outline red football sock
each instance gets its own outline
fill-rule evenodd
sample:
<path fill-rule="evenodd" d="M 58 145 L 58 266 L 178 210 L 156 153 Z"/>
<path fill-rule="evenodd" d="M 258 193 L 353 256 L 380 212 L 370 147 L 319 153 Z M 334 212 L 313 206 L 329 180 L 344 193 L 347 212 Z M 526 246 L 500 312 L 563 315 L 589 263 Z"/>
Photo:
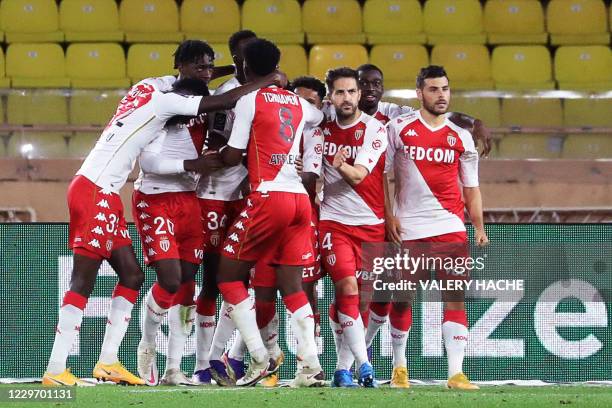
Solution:
<path fill-rule="evenodd" d="M 274 318 L 276 311 L 276 305 L 275 301 L 270 301 L 258 300 L 256 297 L 255 302 L 256 317 L 258 328 L 261 329 L 268 325 L 269 322 Z"/>
<path fill-rule="evenodd" d="M 123 297 L 131 303 L 134 304 L 136 303 L 139 292 L 139 291 L 132 289 L 128 288 L 117 283 L 112 294 L 112 298 L 119 297 Z"/>
<path fill-rule="evenodd" d="M 163 309 L 168 309 L 172 306 L 175 295 L 174 293 L 171 293 L 161 287 L 158 282 L 155 282 L 152 287 L 152 294 L 153 298 L 159 307 Z"/>
<path fill-rule="evenodd" d="M 464 310 L 444 310 L 443 317 L 443 322 L 449 321 L 458 323 L 459 324 L 466 326 L 464 327 L 468 327 L 468 325 L 466 311 Z"/>
<path fill-rule="evenodd" d="M 412 310 L 410 307 L 409 309 L 397 310 L 395 308 L 391 308 L 389 319 L 391 326 L 396 329 L 402 331 L 407 331 L 411 328 L 412 322 Z"/>
<path fill-rule="evenodd" d="M 65 294 L 63 300 L 62 307 L 69 304 L 74 306 L 82 310 L 84 310 L 89 299 L 76 292 L 68 290 Z"/>
<path fill-rule="evenodd" d="M 222 282 L 218 284 L 219 289 L 225 301 L 232 305 L 236 305 L 248 298 L 248 292 L 243 282 L 241 281 L 231 281 L 229 282 Z"/>
<path fill-rule="evenodd" d="M 196 302 L 196 313 L 205 316 L 215 316 L 216 310 L 216 299 L 212 299 L 206 298 L 199 296 Z"/>
<path fill-rule="evenodd" d="M 360 316 L 359 305 L 359 295 L 345 295 L 343 296 L 338 296 L 336 299 L 336 307 L 339 312 L 356 320 Z"/>

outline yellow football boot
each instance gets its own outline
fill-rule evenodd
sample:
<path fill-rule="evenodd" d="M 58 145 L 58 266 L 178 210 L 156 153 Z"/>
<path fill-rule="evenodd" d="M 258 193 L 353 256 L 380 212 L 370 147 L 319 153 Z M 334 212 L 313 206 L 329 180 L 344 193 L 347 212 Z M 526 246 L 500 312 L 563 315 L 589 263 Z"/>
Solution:
<path fill-rule="evenodd" d="M 390 388 L 409 388 L 410 386 L 408 375 L 408 371 L 406 367 L 397 367 L 393 369 L 391 382 L 390 383 Z"/>
<path fill-rule="evenodd" d="M 56 386 L 95 386 L 95 384 L 78 378 L 72 374 L 69 368 L 68 368 L 61 373 L 56 375 L 45 372 L 42 378 L 42 385 L 45 386 L 55 387 Z"/>
<path fill-rule="evenodd" d="M 276 366 L 277 367 L 274 373 L 263 379 L 260 383 L 263 387 L 271 388 L 279 386 L 278 385 L 279 381 L 278 372 L 278 368 L 283 364 L 284 360 L 284 354 L 281 350 L 281 352 L 279 355 L 275 360 Z"/>
<path fill-rule="evenodd" d="M 447 388 L 451 389 L 468 390 L 478 390 L 481 388 L 475 384 L 471 383 L 467 377 L 464 373 L 458 373 L 448 379 Z"/>
<path fill-rule="evenodd" d="M 103 364 L 99 361 L 94 368 L 93 373 L 93 377 L 99 380 L 110 381 L 121 384 L 134 385 L 144 385 L 145 381 L 131 373 L 130 373 L 119 361 L 113 364 Z"/>

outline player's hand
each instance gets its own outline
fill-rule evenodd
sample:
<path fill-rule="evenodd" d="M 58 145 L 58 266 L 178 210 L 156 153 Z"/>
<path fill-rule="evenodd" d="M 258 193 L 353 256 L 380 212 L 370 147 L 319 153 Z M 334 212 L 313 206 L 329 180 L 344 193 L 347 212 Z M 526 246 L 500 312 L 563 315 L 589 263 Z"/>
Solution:
<path fill-rule="evenodd" d="M 184 166 L 185 170 L 190 171 L 196 172 L 202 174 L 209 174 L 220 169 L 224 167 L 224 165 L 219 152 L 212 150 L 206 150 L 201 156 L 196 159 L 190 160 L 184 160 Z"/>
<path fill-rule="evenodd" d="M 289 82 L 287 76 L 284 72 L 277 70 L 268 75 L 267 79 L 269 79 L 271 84 L 271 85 L 275 85 L 281 88 L 285 88 Z"/>
<path fill-rule="evenodd" d="M 489 129 L 485 126 L 481 120 L 475 118 L 472 132 L 475 144 L 478 145 L 478 141 L 482 141 L 483 149 L 481 153 L 481 157 L 488 157 L 492 147 L 492 137 Z"/>
<path fill-rule="evenodd" d="M 401 233 L 401 225 L 399 219 L 392 215 L 386 217 L 385 223 L 385 227 L 388 240 L 389 238 L 393 242 L 398 244 L 402 244 Z"/>
<path fill-rule="evenodd" d="M 302 158 L 299 155 L 295 160 L 295 167 L 299 175 L 301 176 L 303 172 L 304 167 Z"/>
<path fill-rule="evenodd" d="M 482 247 L 486 246 L 490 243 L 487 235 L 484 229 L 476 229 L 475 232 L 475 237 L 476 245 L 480 247 Z"/>
<path fill-rule="evenodd" d="M 333 162 L 332 164 L 335 169 L 339 168 L 345 163 L 347 158 L 350 157 L 350 152 L 349 147 L 345 147 L 343 148 L 338 150 L 338 151 L 334 157 Z"/>
<path fill-rule="evenodd" d="M 209 131 L 207 135 L 205 149 L 208 148 L 204 151 L 218 151 L 227 144 L 227 140 L 219 133 L 215 131 Z"/>

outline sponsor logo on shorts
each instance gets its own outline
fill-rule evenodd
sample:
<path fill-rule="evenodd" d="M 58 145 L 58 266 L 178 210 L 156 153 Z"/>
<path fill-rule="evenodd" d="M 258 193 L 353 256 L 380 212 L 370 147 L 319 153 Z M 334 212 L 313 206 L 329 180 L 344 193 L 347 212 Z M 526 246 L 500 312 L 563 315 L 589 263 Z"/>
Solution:
<path fill-rule="evenodd" d="M 312 257 L 313 256 L 312 252 L 309 252 L 303 255 L 302 256 L 302 260 L 306 260 Z"/>
<path fill-rule="evenodd" d="M 110 252 L 112 249 L 113 245 L 113 241 L 111 240 L 107 240 L 106 243 L 106 250 Z"/>
<path fill-rule="evenodd" d="M 170 248 L 170 241 L 167 239 L 163 239 L 161 240 L 160 241 L 160 247 L 164 252 L 168 252 L 168 251 Z"/>
<path fill-rule="evenodd" d="M 97 206 L 108 209 L 110 208 L 108 201 L 105 199 L 101 199 L 97 204 Z"/>
<path fill-rule="evenodd" d="M 218 246 L 220 242 L 220 235 L 217 233 L 211 235 L 210 240 L 211 244 L 215 247 L 219 247 Z"/>
<path fill-rule="evenodd" d="M 97 226 L 90 231 L 98 235 L 104 235 L 104 231 L 103 230 L 100 226 Z"/>
<path fill-rule="evenodd" d="M 204 251 L 203 249 L 194 249 L 194 255 L 196 259 L 200 259 L 201 260 L 203 259 L 203 255 Z"/>
<path fill-rule="evenodd" d="M 235 252 L 232 246 L 228 244 L 224 248 L 225 251 L 232 254 L 235 254 Z"/>
<path fill-rule="evenodd" d="M 141 200 L 137 205 L 137 208 L 145 208 L 150 206 L 146 203 L 146 202 Z"/>
<path fill-rule="evenodd" d="M 92 246 L 93 247 L 97 248 L 101 248 L 99 241 L 96 239 L 92 239 L 88 244 Z"/>
<path fill-rule="evenodd" d="M 326 257 L 326 259 L 327 263 L 331 266 L 334 266 L 336 262 L 336 256 L 335 254 L 331 254 Z"/>

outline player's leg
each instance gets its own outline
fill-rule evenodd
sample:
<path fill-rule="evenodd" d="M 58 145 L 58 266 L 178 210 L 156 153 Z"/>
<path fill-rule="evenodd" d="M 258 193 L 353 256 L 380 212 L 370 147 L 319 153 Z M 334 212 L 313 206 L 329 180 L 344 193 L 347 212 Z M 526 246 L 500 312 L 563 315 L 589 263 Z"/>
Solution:
<path fill-rule="evenodd" d="M 390 331 L 393 355 L 393 370 L 391 384 L 392 388 L 409 388 L 406 352 L 406 348 L 409 333 L 412 323 L 412 311 L 411 302 L 393 302 L 391 305 L 391 310 L 389 314 Z"/>
<path fill-rule="evenodd" d="M 215 324 L 216 300 L 219 293 L 216 283 L 216 273 L 218 265 L 219 254 L 205 253 L 203 261 L 204 270 L 202 276 L 202 287 L 196 302 L 196 319 L 195 323 L 196 337 L 196 361 L 192 378 L 193 381 L 200 384 L 210 384 L 211 380 L 209 355 L 215 333 Z"/>
<path fill-rule="evenodd" d="M 66 367 L 66 361 L 82 323 L 83 313 L 89 297 L 93 290 L 96 277 L 103 258 L 93 255 L 87 256 L 75 253 L 73 259 L 73 269 L 71 277 L 70 288 L 65 294 L 59 312 L 59 317 L 53 346 L 46 371 L 41 382 L 46 386 L 61 385 L 91 385 L 86 382 L 74 377 Z"/>
<path fill-rule="evenodd" d="M 367 347 L 371 347 L 373 341 L 382 326 L 388 321 L 388 317 L 391 306 L 390 302 L 371 302 L 369 305 L 369 319 L 368 326 L 366 332 L 366 343 Z"/>
<path fill-rule="evenodd" d="M 118 350 L 127 330 L 131 317 L 131 313 L 144 279 L 144 275 L 137 261 L 129 239 L 125 239 L 117 248 L 112 251 L 108 261 L 118 276 L 118 282 L 113 293 L 103 342 L 99 360 L 93 372 L 94 378 L 135 385 L 141 385 L 146 382 L 132 374 L 118 361 Z"/>
<path fill-rule="evenodd" d="M 478 389 L 478 386 L 470 382 L 463 372 L 463 363 L 468 337 L 468 324 L 463 291 L 447 291 L 443 293 L 444 309 L 443 316 L 442 333 L 447 354 L 448 370 L 448 378 L 447 387 L 452 388 L 474 390 Z"/>
<path fill-rule="evenodd" d="M 194 301 L 195 289 L 195 277 L 200 265 L 189 261 L 180 260 L 181 278 L 181 283 L 179 289 L 175 295 L 173 303 L 168 312 L 169 333 L 168 340 L 168 352 L 166 362 L 166 368 L 161 383 L 167 385 L 195 385 L 192 381 L 185 376 L 180 367 L 186 342 L 188 337 L 191 332 L 195 318 L 195 305 Z"/>

